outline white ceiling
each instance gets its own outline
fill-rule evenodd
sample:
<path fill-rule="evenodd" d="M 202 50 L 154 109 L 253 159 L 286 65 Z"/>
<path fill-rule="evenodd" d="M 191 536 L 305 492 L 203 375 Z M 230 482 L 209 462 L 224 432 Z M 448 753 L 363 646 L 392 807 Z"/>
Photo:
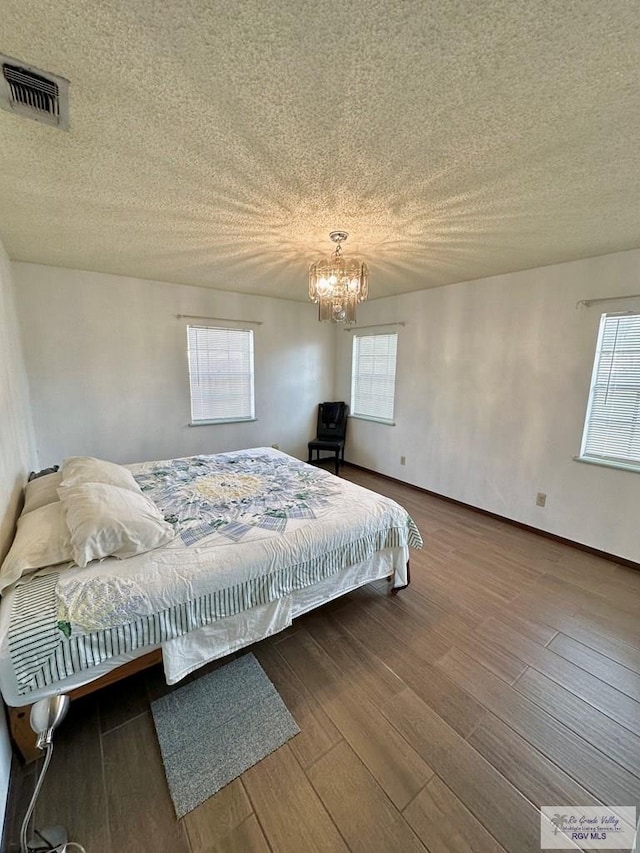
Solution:
<path fill-rule="evenodd" d="M 0 111 L 0 235 L 12 259 L 305 300 L 308 261 L 331 250 L 327 232 L 339 228 L 350 232 L 344 255 L 358 255 L 370 265 L 372 298 L 640 246 L 640 5 L 633 0 L 254 0 L 3 0 L 0 52 L 70 79 L 71 130 L 67 133 Z"/>

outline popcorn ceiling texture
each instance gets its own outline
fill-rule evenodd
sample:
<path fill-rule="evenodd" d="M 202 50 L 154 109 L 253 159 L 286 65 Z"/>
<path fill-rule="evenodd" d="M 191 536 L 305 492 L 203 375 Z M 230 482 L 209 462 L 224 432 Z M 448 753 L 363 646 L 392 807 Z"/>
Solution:
<path fill-rule="evenodd" d="M 344 253 L 363 257 L 370 264 L 372 298 L 640 246 L 639 94 L 640 14 L 636 0 L 353 0 L 171 0 L 3 0 L 0 52 L 70 79 L 71 130 L 67 133 L 0 111 L 0 235 L 12 259 L 305 300 L 308 261 L 331 250 L 327 232 L 339 228 L 351 232 Z"/>

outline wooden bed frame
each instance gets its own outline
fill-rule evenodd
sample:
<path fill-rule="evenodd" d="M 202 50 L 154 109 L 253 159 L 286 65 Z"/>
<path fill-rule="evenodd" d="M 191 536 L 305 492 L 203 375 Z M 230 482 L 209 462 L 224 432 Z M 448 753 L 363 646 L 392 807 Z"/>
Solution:
<path fill-rule="evenodd" d="M 121 666 L 91 682 L 70 690 L 66 694 L 71 700 L 80 698 L 158 664 L 162 662 L 162 650 L 158 648 Z M 26 764 L 38 759 L 43 753 L 36 748 L 36 736 L 30 725 L 30 711 L 32 704 L 18 707 L 7 707 L 11 737 Z M 395 596 L 401 589 L 406 589 L 410 582 L 410 564 L 407 560 L 407 584 L 401 587 L 390 587 L 390 595 Z M 394 574 L 387 579 L 390 584 L 394 581 Z"/>
<path fill-rule="evenodd" d="M 115 669 L 92 682 L 73 689 L 66 693 L 72 700 L 87 695 L 162 662 L 162 650 L 158 648 Z M 30 714 L 31 704 L 19 707 L 7 707 L 11 737 L 26 763 L 34 761 L 42 755 L 41 751 L 35 748 L 36 736 L 30 725 Z"/>
<path fill-rule="evenodd" d="M 90 694 L 158 664 L 163 661 L 162 648 L 155 648 L 91 681 L 81 686 L 64 690 L 64 686 L 52 686 L 51 695 L 61 694 L 66 695 L 71 699 L 76 699 Z M 31 702 L 21 706 L 6 706 L 10 732 L 14 745 L 26 763 L 31 762 L 41 757 L 41 750 L 36 748 L 36 735 L 31 728 L 30 721 L 31 709 L 35 703 Z M 390 594 L 394 595 L 410 584 L 410 566 L 407 560 L 407 583 L 394 588 L 395 570 L 387 578 Z"/>

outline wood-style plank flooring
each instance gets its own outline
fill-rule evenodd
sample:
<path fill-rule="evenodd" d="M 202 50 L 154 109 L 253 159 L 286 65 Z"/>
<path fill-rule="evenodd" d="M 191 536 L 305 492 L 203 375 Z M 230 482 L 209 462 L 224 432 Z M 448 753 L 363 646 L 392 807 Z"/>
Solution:
<path fill-rule="evenodd" d="M 166 853 L 309 853 L 327 851 L 378 853 L 527 853 L 539 850 L 539 805 L 596 804 L 640 806 L 640 573 L 363 471 L 345 467 L 343 476 L 399 500 L 413 516 L 425 540 L 424 551 L 412 553 L 412 586 L 392 599 L 384 582 L 367 586 L 296 621 L 290 630 L 251 647 L 300 725 L 301 733 L 180 821 L 174 818 L 148 704 L 168 689 L 158 668 L 76 702 L 56 737 L 53 761 L 36 812 L 37 825 L 62 822 L 89 853 L 119 853 L 126 850 Z M 35 779 L 33 766 L 14 773 L 6 836 L 12 846 Z"/>

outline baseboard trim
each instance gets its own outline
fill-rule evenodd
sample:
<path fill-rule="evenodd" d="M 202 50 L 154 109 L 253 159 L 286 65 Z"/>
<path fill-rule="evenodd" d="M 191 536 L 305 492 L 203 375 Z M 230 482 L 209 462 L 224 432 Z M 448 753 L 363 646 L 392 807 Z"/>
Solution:
<path fill-rule="evenodd" d="M 493 512 L 433 491 L 347 461 L 342 464 L 373 474 L 382 478 L 402 485 L 422 493 L 466 508 L 483 515 L 505 522 L 509 524 L 563 544 L 635 570 L 640 571 L 640 563 L 636 562 L 561 536 Z"/>

